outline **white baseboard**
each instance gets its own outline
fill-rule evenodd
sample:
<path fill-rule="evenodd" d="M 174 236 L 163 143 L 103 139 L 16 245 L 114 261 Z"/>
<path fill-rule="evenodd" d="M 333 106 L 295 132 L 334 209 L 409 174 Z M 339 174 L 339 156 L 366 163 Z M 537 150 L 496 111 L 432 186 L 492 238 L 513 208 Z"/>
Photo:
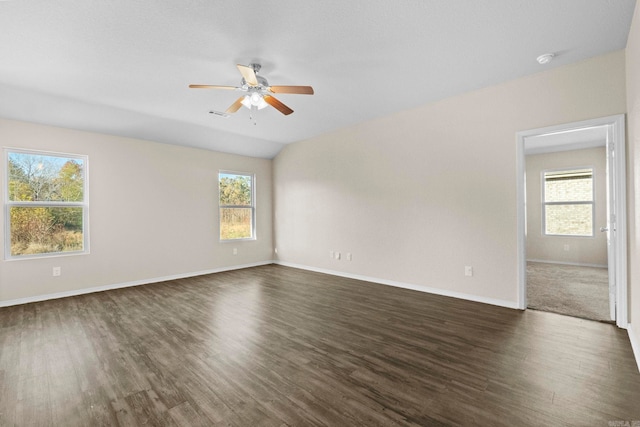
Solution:
<path fill-rule="evenodd" d="M 81 295 L 91 293 L 130 287 L 149 284 L 197 276 L 259 266 L 273 264 L 273 260 L 254 263 L 225 267 L 201 271 L 147 279 L 115 284 L 106 285 L 88 288 L 35 296 L 10 300 L 0 301 L 0 307 L 5 307 L 30 303 L 54 299 Z"/>
<path fill-rule="evenodd" d="M 608 266 L 606 265 L 601 264 L 583 263 L 571 262 L 555 261 L 536 259 L 527 259 L 527 262 L 533 262 L 553 264 L 566 265 L 576 266 L 589 267 L 604 268 L 608 268 Z"/>
<path fill-rule="evenodd" d="M 633 327 L 631 323 L 629 323 L 627 329 L 632 348 L 638 368 L 640 373 L 640 338 L 636 334 Z"/>
<path fill-rule="evenodd" d="M 347 273 L 286 262 L 276 260 L 274 263 L 279 265 L 332 275 L 342 277 L 371 282 L 380 284 L 423 292 L 477 302 L 514 309 L 518 309 L 518 304 L 514 301 L 509 301 L 490 298 L 469 294 L 429 287 L 427 286 L 412 284 L 389 280 Z"/>

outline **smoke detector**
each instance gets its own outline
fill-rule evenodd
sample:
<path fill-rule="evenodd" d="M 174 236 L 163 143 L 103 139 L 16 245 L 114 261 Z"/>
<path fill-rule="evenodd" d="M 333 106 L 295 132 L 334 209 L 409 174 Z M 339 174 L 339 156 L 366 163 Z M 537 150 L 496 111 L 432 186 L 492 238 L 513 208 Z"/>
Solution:
<path fill-rule="evenodd" d="M 537 57 L 537 62 L 542 65 L 549 63 L 554 57 L 555 55 L 552 53 L 546 53 Z"/>

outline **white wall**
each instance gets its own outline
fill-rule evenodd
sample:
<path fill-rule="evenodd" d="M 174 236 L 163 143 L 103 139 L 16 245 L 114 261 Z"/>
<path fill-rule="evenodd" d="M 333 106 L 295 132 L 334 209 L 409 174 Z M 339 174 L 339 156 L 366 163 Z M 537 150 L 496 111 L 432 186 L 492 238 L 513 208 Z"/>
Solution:
<path fill-rule="evenodd" d="M 281 262 L 421 286 L 490 299 L 510 305 L 517 304 L 516 199 L 516 132 L 625 112 L 624 52 L 620 51 L 433 103 L 287 146 L 274 160 L 275 241 Z M 329 259 L 329 250 L 353 253 L 353 261 Z M 474 266 L 474 277 L 464 277 L 464 265 Z"/>
<path fill-rule="evenodd" d="M 526 255 L 528 260 L 535 260 L 588 265 L 607 266 L 607 244 L 606 233 L 599 232 L 600 226 L 606 226 L 606 147 L 593 148 L 526 156 L 526 184 L 527 224 Z M 541 185 L 541 172 L 550 169 L 585 167 L 594 167 L 595 232 L 593 237 L 547 236 L 543 234 L 542 220 Z M 565 245 L 569 246 L 569 251 L 565 251 Z"/>
<path fill-rule="evenodd" d="M 219 153 L 210 151 L 0 119 L 0 146 L 89 155 L 90 254 L 49 258 L 0 261 L 0 302 L 102 286 L 115 285 L 179 275 L 185 275 L 239 265 L 272 261 L 272 161 Z M 255 173 L 257 188 L 257 241 L 233 243 L 219 243 L 218 225 L 217 174 L 220 169 Z M 61 266 L 61 277 L 52 277 L 52 266 Z M 5 176 L 2 169 L 0 182 L 3 189 Z M 231 255 L 234 247 L 238 248 L 238 256 Z M 1 211 L 0 222 L 4 224 L 4 210 Z M 0 242 L 4 230 L 0 228 Z"/>
<path fill-rule="evenodd" d="M 626 84 L 627 90 L 628 166 L 628 232 L 629 257 L 628 261 L 629 275 L 629 316 L 632 327 L 632 339 L 635 344 L 636 357 L 640 368 L 640 7 L 636 6 L 626 49 Z"/>

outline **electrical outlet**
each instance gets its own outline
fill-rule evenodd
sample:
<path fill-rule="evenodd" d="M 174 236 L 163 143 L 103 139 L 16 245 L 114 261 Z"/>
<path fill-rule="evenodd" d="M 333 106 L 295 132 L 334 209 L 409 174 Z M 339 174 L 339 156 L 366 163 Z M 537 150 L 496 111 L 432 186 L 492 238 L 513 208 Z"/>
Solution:
<path fill-rule="evenodd" d="M 465 266 L 465 276 L 471 277 L 472 275 L 473 277 L 473 267 L 471 266 Z"/>
<path fill-rule="evenodd" d="M 340 260 L 341 258 L 341 253 L 339 252 L 335 252 L 335 258 L 336 260 Z"/>
<path fill-rule="evenodd" d="M 238 253 L 238 252 L 237 248 L 233 248 L 233 255 L 237 255 Z"/>
<path fill-rule="evenodd" d="M 60 276 L 61 276 L 61 267 L 53 267 L 52 275 L 55 277 Z"/>
<path fill-rule="evenodd" d="M 352 261 L 352 255 L 351 253 L 347 253 L 346 256 L 347 261 Z"/>

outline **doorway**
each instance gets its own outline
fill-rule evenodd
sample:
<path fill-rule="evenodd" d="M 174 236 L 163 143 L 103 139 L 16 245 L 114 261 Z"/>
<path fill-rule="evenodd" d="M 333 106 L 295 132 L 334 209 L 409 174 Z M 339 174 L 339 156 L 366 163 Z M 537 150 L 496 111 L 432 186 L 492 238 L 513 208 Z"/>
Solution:
<path fill-rule="evenodd" d="M 525 139 L 526 209 L 527 307 L 534 309 L 600 321 L 611 321 L 609 292 L 607 235 L 598 229 L 606 226 L 607 212 L 606 126 L 601 126 L 570 132 L 533 137 Z"/>
<path fill-rule="evenodd" d="M 585 286 L 569 282 L 581 276 L 596 289 L 595 282 L 604 280 L 609 283 L 600 284 L 597 292 L 582 298 L 596 298 L 609 304 L 608 319 L 605 307 L 600 306 L 597 320 L 613 320 L 622 328 L 627 328 L 626 240 L 624 114 L 534 130 L 517 132 L 518 221 L 518 307 L 525 310 L 528 306 L 527 291 L 534 291 L 534 279 L 550 280 L 553 275 L 562 276 L 559 284 L 566 289 L 552 288 L 558 295 L 571 297 L 571 288 L 584 290 Z M 544 196 L 545 185 L 550 195 L 555 185 L 579 184 L 586 188 L 586 182 L 594 182 L 593 200 L 606 199 L 604 206 L 597 213 L 595 204 L 584 195 L 573 201 Z M 569 228 L 554 216 L 563 210 L 592 215 L 592 222 L 579 221 L 583 228 Z M 540 163 L 546 161 L 549 167 L 527 167 L 527 159 L 534 158 Z M 594 314 L 569 313 L 564 313 L 593 319 Z M 602 155 L 599 167 L 593 158 Z M 532 306 L 536 309 L 533 299 L 539 296 L 532 293 Z M 579 306 L 580 302 L 574 300 L 569 305 Z M 607 274 L 603 280 L 602 272 L 606 266 Z M 552 295 L 546 302 L 556 303 Z M 526 192 L 536 191 L 540 193 L 535 196 Z M 537 201 L 539 206 L 529 206 Z M 562 157 L 570 159 L 563 163 Z"/>

